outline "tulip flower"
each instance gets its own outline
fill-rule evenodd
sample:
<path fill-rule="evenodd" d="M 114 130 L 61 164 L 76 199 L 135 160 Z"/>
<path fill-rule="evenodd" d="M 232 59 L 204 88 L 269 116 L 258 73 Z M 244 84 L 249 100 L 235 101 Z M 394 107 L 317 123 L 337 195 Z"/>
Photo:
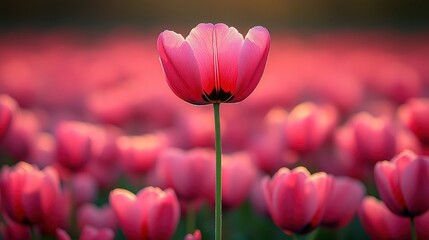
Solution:
<path fill-rule="evenodd" d="M 325 210 L 328 205 L 329 196 L 332 191 L 333 177 L 322 172 L 311 175 L 305 167 L 298 167 L 292 170 L 285 168 L 280 168 L 272 178 L 266 177 L 262 179 L 264 191 L 265 200 L 274 223 L 287 234 L 306 234 L 318 227 L 323 218 Z"/>
<path fill-rule="evenodd" d="M 362 202 L 358 212 L 360 221 L 361 222 L 366 233 L 373 239 L 409 239 L 410 233 L 410 223 L 408 219 L 396 215 L 389 211 L 389 210 L 382 202 L 371 196 L 369 196 L 364 198 Z"/>
<path fill-rule="evenodd" d="M 124 189 L 116 189 L 111 192 L 109 197 L 109 201 L 115 213 L 119 224 L 127 239 L 131 240 L 144 239 L 165 240 L 170 239 L 176 228 L 180 217 L 180 205 L 174 192 L 170 189 L 163 191 L 160 188 L 148 187 L 139 191 L 136 195 Z"/>
<path fill-rule="evenodd" d="M 429 185 L 427 184 L 429 181 L 429 157 L 419 156 L 410 151 L 403 151 L 403 152 L 394 157 L 391 161 L 384 161 L 377 163 L 374 169 L 375 181 L 381 198 L 389 209 L 394 213 L 402 216 L 415 217 L 429 210 Z"/>
<path fill-rule="evenodd" d="M 69 170 L 73 171 L 77 171 L 83 168 L 90 159 L 92 152 L 92 144 L 90 134 L 91 129 L 90 126 L 82 122 L 72 121 L 65 121 L 59 123 L 56 128 L 57 152 L 57 161 L 64 167 Z"/>
<path fill-rule="evenodd" d="M 13 117 L 15 111 L 17 107 L 17 104 L 15 100 L 7 95 L 0 95 L 0 141 L 5 136 L 11 124 Z"/>
<path fill-rule="evenodd" d="M 365 189 L 362 183 L 347 177 L 335 177 L 333 184 L 332 191 L 329 195 L 328 200 L 328 204 L 322 219 L 321 225 L 326 227 L 333 228 L 338 228 L 342 227 L 346 225 L 351 221 L 358 209 L 363 198 L 365 193 Z"/>
<path fill-rule="evenodd" d="M 0 186 L 3 208 L 10 217 L 18 223 L 35 224 L 39 224 L 45 221 L 56 210 L 54 209 L 60 198 L 61 194 L 59 179 L 57 172 L 49 166 L 42 171 L 25 162 L 20 162 L 12 167 L 4 166 L 1 171 Z"/>
<path fill-rule="evenodd" d="M 198 105 L 213 104 L 215 124 L 216 170 L 215 239 L 221 240 L 221 201 L 222 196 L 221 183 L 221 153 L 220 120 L 219 107 L 220 103 L 230 103 L 239 102 L 245 99 L 254 91 L 262 76 L 266 64 L 270 43 L 270 35 L 266 28 L 258 26 L 250 29 L 245 37 L 234 28 L 221 24 L 200 24 L 195 27 L 186 38 L 172 31 L 166 30 L 159 35 L 157 43 L 161 63 L 169 86 L 178 97 L 187 102 Z"/>
<path fill-rule="evenodd" d="M 86 203 L 88 204 L 83 205 L 78 209 L 77 214 L 77 221 L 78 227 L 82 230 L 86 226 L 90 226 L 98 229 L 109 228 L 116 231 L 117 222 L 116 224 L 116 218 L 113 209 L 108 205 L 103 206 L 99 208 L 94 205 L 90 203 Z"/>
<path fill-rule="evenodd" d="M 415 134 L 421 142 L 423 144 L 429 146 L 429 99 L 425 98 L 414 98 L 416 99 L 411 99 L 405 104 L 400 107 L 398 112 L 400 121 Z"/>
<path fill-rule="evenodd" d="M 236 102 L 244 100 L 256 87 L 264 70 L 268 54 L 270 42 L 269 32 L 261 26 L 251 28 L 245 38 L 234 28 L 223 24 L 198 24 L 185 39 L 182 35 L 169 31 L 165 31 L 160 34 L 158 40 L 158 50 L 160 58 L 169 86 L 178 97 L 193 104 L 201 105 L 213 103 Z"/>

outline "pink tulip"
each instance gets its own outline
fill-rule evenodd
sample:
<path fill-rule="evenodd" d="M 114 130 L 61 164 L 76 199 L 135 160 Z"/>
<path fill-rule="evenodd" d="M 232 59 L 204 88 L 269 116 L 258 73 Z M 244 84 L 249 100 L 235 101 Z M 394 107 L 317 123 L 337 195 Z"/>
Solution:
<path fill-rule="evenodd" d="M 146 187 L 138 192 L 136 195 L 126 190 L 120 189 L 113 190 L 110 194 L 109 201 L 114 211 L 120 226 L 128 240 L 144 239 L 165 240 L 170 239 L 176 228 L 180 217 L 180 205 L 174 192 L 170 189 L 163 191 L 161 189 L 152 187 Z"/>
<path fill-rule="evenodd" d="M 195 230 L 194 233 L 195 234 L 190 234 L 190 233 L 185 236 L 184 240 L 202 240 L 202 236 L 200 231 L 199 230 Z"/>
<path fill-rule="evenodd" d="M 70 190 L 72 193 L 75 206 L 79 206 L 85 203 L 92 202 L 97 198 L 98 190 L 97 182 L 95 181 L 94 177 L 87 173 L 83 172 L 75 174 L 70 180 L 72 181 L 69 184 Z"/>
<path fill-rule="evenodd" d="M 333 177 L 322 172 L 311 175 L 305 167 L 298 167 L 292 170 L 286 168 L 282 168 L 270 179 L 268 176 L 262 179 L 264 191 L 265 200 L 274 223 L 287 234 L 304 234 L 313 230 L 318 227 L 323 218 L 325 210 L 328 205 L 329 196 L 332 191 Z"/>
<path fill-rule="evenodd" d="M 250 193 L 251 188 L 257 176 L 257 170 L 249 156 L 246 152 L 238 152 L 231 154 L 226 154 L 222 156 L 222 203 L 224 207 L 229 209 L 238 207 L 246 198 Z M 210 203 L 215 204 L 215 162 L 212 160 L 211 169 L 205 173 L 208 180 L 208 184 L 206 184 L 206 195 Z"/>
<path fill-rule="evenodd" d="M 38 224 L 44 222 L 55 209 L 54 209 L 60 198 L 61 194 L 59 179 L 56 171 L 49 167 L 46 168 L 42 171 L 24 162 L 20 162 L 13 167 L 4 166 L 1 171 L 0 186 L 3 208 L 12 219 L 19 223 L 23 223 Z"/>
<path fill-rule="evenodd" d="M 221 24 L 200 24 L 195 27 L 186 38 L 181 35 L 171 31 L 163 31 L 158 38 L 158 50 L 160 58 L 169 86 L 178 97 L 190 103 L 200 105 L 213 103 L 232 102 L 238 102 L 243 100 L 253 92 L 261 77 L 265 67 L 270 44 L 270 36 L 268 30 L 260 26 L 250 29 L 245 38 L 234 28 Z"/>
<path fill-rule="evenodd" d="M 0 148 L 10 156 L 16 161 L 26 160 L 29 156 L 36 137 L 39 133 L 41 128 L 40 122 L 35 113 L 27 110 L 21 110 L 15 112 L 14 117 L 7 134 L 1 143 Z"/>
<path fill-rule="evenodd" d="M 355 215 L 365 194 L 365 189 L 362 183 L 347 177 L 335 177 L 334 179 L 332 191 L 329 195 L 328 200 L 328 204 L 325 211 L 321 224 L 323 226 L 331 228 L 339 228 L 349 224 Z"/>
<path fill-rule="evenodd" d="M 334 107 L 328 106 L 318 106 L 310 102 L 306 102 L 295 107 L 289 114 L 286 121 L 285 126 L 286 141 L 289 148 L 302 153 L 316 151 L 325 142 L 335 127 L 337 120 L 337 113 Z"/>
<path fill-rule="evenodd" d="M 57 152 L 57 160 L 61 165 L 67 169 L 72 171 L 76 171 L 82 169 L 91 158 L 92 150 L 91 148 L 92 146 L 90 134 L 90 126 L 82 122 L 72 121 L 65 121 L 59 123 L 56 128 Z"/>
<path fill-rule="evenodd" d="M 114 232 L 109 228 L 101 229 L 97 229 L 90 226 L 85 226 L 81 233 L 79 237 L 79 240 L 113 240 L 114 238 Z M 58 228 L 56 231 L 56 235 L 58 240 L 71 240 L 71 237 L 62 229 Z"/>
<path fill-rule="evenodd" d="M 7 214 L 3 214 L 2 216 L 4 220 L 5 225 L 3 226 L 0 225 L 0 237 L 2 237 L 2 239 L 11 240 L 26 240 L 31 239 L 31 229 L 29 225 L 23 224 L 18 223 L 12 220 Z"/>
<path fill-rule="evenodd" d="M 360 221 L 361 222 L 366 233 L 373 239 L 396 239 L 400 240 L 405 239 L 411 239 L 410 220 L 396 215 L 389 211 L 389 210 L 384 204 L 384 203 L 371 196 L 367 196 L 369 197 L 365 197 L 361 204 L 360 208 L 358 212 Z"/>
<path fill-rule="evenodd" d="M 78 209 L 77 216 L 77 221 L 78 227 L 82 230 L 86 226 L 90 226 L 98 229 L 109 228 L 115 231 L 117 226 L 116 218 L 115 214 L 110 206 L 106 205 L 100 208 L 99 208 L 92 204 L 88 203 L 83 205 Z"/>
<path fill-rule="evenodd" d="M 162 152 L 167 146 L 167 142 L 163 135 L 149 134 L 138 136 L 127 136 L 119 137 L 117 141 L 117 145 L 119 150 L 119 161 L 122 165 L 125 171 L 132 174 L 138 174 L 145 173 L 152 169 L 155 165 L 156 160 Z"/>
<path fill-rule="evenodd" d="M 394 157 L 391 161 L 384 161 L 377 163 L 374 169 L 375 181 L 381 198 L 392 212 L 399 215 L 413 217 L 420 215 L 429 210 L 429 185 L 427 184 L 429 181 L 429 157 L 419 156 L 410 151 L 403 151 L 403 152 Z"/>
<path fill-rule="evenodd" d="M 207 149 L 197 149 L 197 148 L 187 151 L 180 150 L 180 149 L 171 148 L 164 151 L 159 158 L 157 168 L 157 172 L 160 179 L 165 185 L 165 186 L 173 189 L 181 200 L 196 200 L 204 196 L 204 191 L 207 186 L 207 174 L 212 168 L 214 156 L 214 152 Z"/>
<path fill-rule="evenodd" d="M 402 123 L 414 133 L 418 138 L 422 144 L 429 146 L 429 98 L 414 98 L 416 99 L 411 99 L 406 103 L 400 107 L 399 111 L 399 117 Z"/>
<path fill-rule="evenodd" d="M 0 140 L 4 138 L 4 137 L 7 133 L 10 127 L 13 117 L 15 111 L 18 106 L 15 100 L 7 95 L 0 95 Z"/>

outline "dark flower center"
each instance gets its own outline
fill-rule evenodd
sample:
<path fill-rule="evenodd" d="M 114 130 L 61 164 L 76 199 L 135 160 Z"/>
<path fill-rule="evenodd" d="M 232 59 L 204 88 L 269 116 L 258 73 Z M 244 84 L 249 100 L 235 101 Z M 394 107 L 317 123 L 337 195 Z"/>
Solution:
<path fill-rule="evenodd" d="M 202 98 L 206 101 L 212 103 L 220 103 L 225 102 L 232 99 L 233 97 L 234 96 L 230 93 L 232 92 L 225 92 L 221 87 L 219 91 L 216 91 L 216 89 L 213 89 L 210 94 L 209 94 L 204 91 L 204 94 L 202 94 Z"/>

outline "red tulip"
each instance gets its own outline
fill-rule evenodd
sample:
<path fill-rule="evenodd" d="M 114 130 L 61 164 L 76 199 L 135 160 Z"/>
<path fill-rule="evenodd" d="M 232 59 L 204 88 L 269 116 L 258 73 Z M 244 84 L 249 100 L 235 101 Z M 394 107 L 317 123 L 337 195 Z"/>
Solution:
<path fill-rule="evenodd" d="M 195 230 L 194 233 L 195 234 L 190 234 L 190 233 L 185 236 L 184 240 L 202 240 L 202 236 L 200 231 L 199 230 Z"/>
<path fill-rule="evenodd" d="M 73 196 L 73 199 L 75 206 L 79 206 L 85 203 L 91 202 L 95 200 L 97 198 L 98 190 L 97 182 L 95 181 L 94 177 L 87 173 L 83 172 L 82 172 L 75 175 L 70 179 L 71 181 L 68 186 L 69 186 Z"/>
<path fill-rule="evenodd" d="M 15 100 L 7 95 L 0 95 L 0 141 L 5 136 L 11 124 L 14 112 L 17 108 L 17 104 Z"/>
<path fill-rule="evenodd" d="M 417 216 L 429 210 L 429 185 L 427 184 L 429 181 L 429 157 L 419 156 L 410 151 L 403 151 L 403 152 L 394 157 L 391 161 L 386 161 L 378 162 L 374 169 L 375 181 L 381 198 L 392 212 L 399 215 L 413 217 Z"/>
<path fill-rule="evenodd" d="M 83 205 L 78 209 L 77 216 L 77 221 L 78 227 L 82 230 L 86 226 L 90 226 L 98 229 L 109 228 L 115 231 L 117 223 L 115 215 L 112 208 L 110 206 L 106 205 L 100 208 L 99 208 L 92 204 L 88 203 Z"/>
<path fill-rule="evenodd" d="M 322 219 L 328 203 L 329 196 L 332 191 L 333 177 L 322 172 L 311 175 L 305 167 L 297 167 L 291 171 L 286 168 L 282 168 L 273 176 L 271 180 L 266 176 L 262 181 L 264 192 L 265 200 L 274 223 L 287 234 L 305 234 L 315 229 L 320 223 Z"/>
<path fill-rule="evenodd" d="M 212 168 L 214 156 L 214 152 L 207 149 L 194 149 L 187 151 L 172 148 L 164 151 L 160 156 L 158 161 L 157 172 L 160 179 L 166 186 L 174 189 L 180 199 L 185 200 L 195 200 L 204 196 L 204 191 L 207 186 L 207 174 Z"/>
<path fill-rule="evenodd" d="M 0 226 L 0 237 L 2 237 L 2 239 L 11 240 L 24 240 L 31 239 L 31 230 L 30 226 L 24 224 L 20 224 L 12 220 L 7 214 L 3 214 L 2 216 L 4 221 L 4 226 Z"/>
<path fill-rule="evenodd" d="M 57 160 L 61 165 L 69 170 L 76 171 L 82 169 L 90 159 L 92 155 L 92 146 L 90 134 L 91 129 L 90 126 L 82 122 L 72 121 L 65 121 L 58 124 L 56 129 L 57 151 Z"/>
<path fill-rule="evenodd" d="M 110 194 L 109 201 L 114 211 L 120 226 L 128 240 L 144 239 L 165 240 L 170 239 L 176 228 L 180 217 L 180 205 L 174 192 L 170 189 L 163 191 L 160 188 L 148 187 L 139 191 L 136 195 L 124 189 L 115 189 Z"/>
<path fill-rule="evenodd" d="M 4 166 L 1 171 L 0 186 L 3 208 L 12 219 L 19 223 L 23 223 L 38 224 L 46 221 L 50 214 L 55 211 L 55 205 L 59 202 L 61 194 L 59 179 L 56 171 L 49 167 L 46 168 L 42 171 L 24 162 L 20 162 L 13 167 Z"/>
<path fill-rule="evenodd" d="M 332 191 L 329 195 L 328 200 L 328 204 L 325 211 L 321 224 L 323 226 L 331 228 L 339 228 L 349 224 L 352 219 L 357 211 L 363 198 L 365 193 L 365 189 L 362 183 L 350 178 L 346 177 L 335 177 L 334 180 Z"/>
<path fill-rule="evenodd" d="M 232 102 L 238 102 L 244 100 L 256 87 L 264 71 L 270 44 L 270 36 L 268 30 L 259 26 L 250 29 L 245 38 L 234 28 L 221 24 L 200 24 L 195 27 L 186 38 L 181 35 L 171 31 L 165 31 L 160 34 L 158 40 L 158 50 L 160 58 L 169 86 L 178 97 L 190 103 L 200 105 L 213 103 Z"/>
<path fill-rule="evenodd" d="M 382 202 L 371 196 L 367 196 L 369 197 L 365 197 L 361 204 L 360 208 L 358 212 L 360 220 L 366 233 L 373 239 L 396 239 L 400 240 L 405 239 L 410 239 L 411 235 L 410 226 L 410 220 L 396 215 L 389 211 L 389 210 Z"/>

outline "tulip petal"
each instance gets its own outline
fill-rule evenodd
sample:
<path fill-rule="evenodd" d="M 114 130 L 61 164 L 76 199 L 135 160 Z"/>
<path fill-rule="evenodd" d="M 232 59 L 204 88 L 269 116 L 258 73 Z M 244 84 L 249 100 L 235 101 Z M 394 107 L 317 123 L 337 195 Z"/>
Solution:
<path fill-rule="evenodd" d="M 403 200 L 402 194 L 396 186 L 398 186 L 397 182 L 399 181 L 399 177 L 394 164 L 388 161 L 383 161 L 377 163 L 374 168 L 374 176 L 377 188 L 380 196 L 386 204 L 389 209 L 397 214 L 403 214 L 405 209 L 405 204 Z"/>
<path fill-rule="evenodd" d="M 193 104 L 207 104 L 202 97 L 202 90 L 200 78 L 199 68 L 193 52 L 190 46 L 181 35 L 178 34 L 171 31 L 164 31 L 159 36 L 157 43 L 158 51 L 160 55 L 160 59 L 165 72 L 168 84 L 174 93 L 180 98 Z"/>
<path fill-rule="evenodd" d="M 176 228 L 179 220 L 180 214 L 180 207 L 178 203 L 177 197 L 171 189 L 168 189 L 163 192 L 159 192 L 157 196 L 156 202 L 154 203 L 153 207 L 148 209 L 148 219 L 149 239 L 153 239 L 166 240 L 170 239 Z"/>
<path fill-rule="evenodd" d="M 404 169 L 400 181 L 400 186 L 402 191 L 406 206 L 409 216 L 416 216 L 421 214 L 425 212 L 429 209 L 429 185 L 427 184 L 429 181 L 429 159 L 422 158 L 418 158 L 408 164 L 408 166 Z"/>
<path fill-rule="evenodd" d="M 136 196 L 132 193 L 126 190 L 122 189 L 115 189 L 110 193 L 109 200 L 110 204 L 112 207 L 118 220 L 120 226 L 127 238 L 128 239 L 141 239 L 142 233 L 142 225 L 143 221 L 142 208 L 140 204 L 136 204 Z"/>
<path fill-rule="evenodd" d="M 238 102 L 244 100 L 247 96 L 251 94 L 256 87 L 259 82 L 264 70 L 266 63 L 268 55 L 270 44 L 270 37 L 269 33 L 267 29 L 263 27 L 258 26 L 249 30 L 249 31 L 245 38 L 243 46 L 241 50 L 240 55 L 238 66 L 238 76 L 236 90 L 233 97 L 229 102 Z"/>

